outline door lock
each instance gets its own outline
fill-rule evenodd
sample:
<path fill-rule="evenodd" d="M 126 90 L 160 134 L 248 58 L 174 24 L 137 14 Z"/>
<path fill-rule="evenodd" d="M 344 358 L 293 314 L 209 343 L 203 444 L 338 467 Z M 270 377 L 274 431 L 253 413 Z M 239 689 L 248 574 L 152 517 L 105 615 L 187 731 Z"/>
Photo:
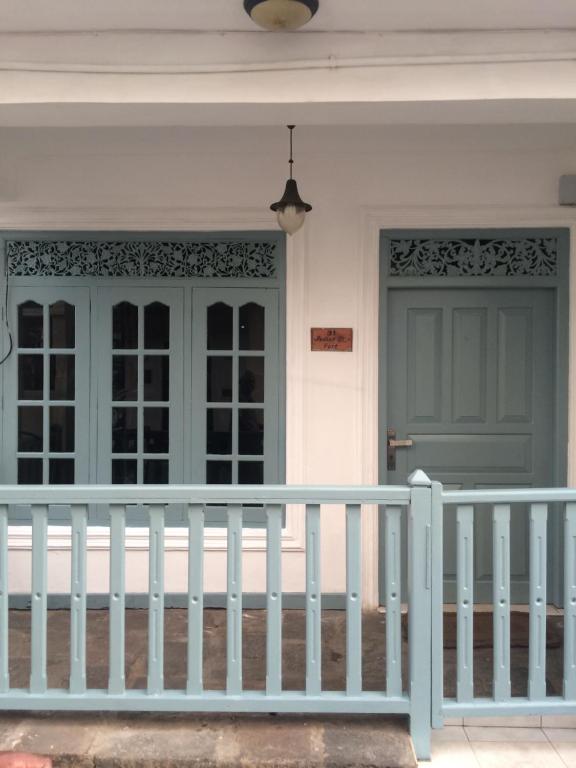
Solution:
<path fill-rule="evenodd" d="M 387 469 L 392 471 L 396 470 L 396 452 L 397 448 L 408 448 L 413 446 L 413 441 L 410 439 L 396 439 L 396 430 L 390 427 L 387 431 Z"/>

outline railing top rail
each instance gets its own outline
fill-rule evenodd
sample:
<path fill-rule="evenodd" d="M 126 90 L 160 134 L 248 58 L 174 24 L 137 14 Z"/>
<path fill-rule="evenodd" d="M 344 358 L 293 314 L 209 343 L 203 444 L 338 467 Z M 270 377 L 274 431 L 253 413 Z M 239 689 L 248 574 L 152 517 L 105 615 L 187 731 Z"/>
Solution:
<path fill-rule="evenodd" d="M 442 491 L 442 500 L 444 504 L 455 504 L 460 505 L 464 504 L 497 503 L 529 503 L 546 502 L 550 503 L 559 502 L 576 502 L 576 488 L 522 488 L 518 489 L 474 490 Z"/>
<path fill-rule="evenodd" d="M 401 486 L 350 486 L 244 485 L 240 486 L 222 485 L 95 485 L 53 486 L 0 485 L 0 504 L 39 505 L 98 504 L 232 504 L 236 503 L 247 504 L 371 504 L 408 505 L 410 497 L 410 488 Z"/>

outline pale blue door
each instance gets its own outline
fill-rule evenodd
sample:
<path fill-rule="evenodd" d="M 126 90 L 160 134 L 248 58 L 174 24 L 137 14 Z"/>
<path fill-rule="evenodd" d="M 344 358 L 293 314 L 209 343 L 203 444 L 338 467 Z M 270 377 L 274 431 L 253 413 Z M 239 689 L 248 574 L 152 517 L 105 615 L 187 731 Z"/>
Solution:
<path fill-rule="evenodd" d="M 395 431 L 394 439 L 411 441 L 413 445 L 399 447 L 384 458 L 388 482 L 401 484 L 418 467 L 449 488 L 488 488 L 554 485 L 556 361 L 556 318 L 555 291 L 546 288 L 520 289 L 424 288 L 391 289 L 388 296 L 386 373 L 388 428 Z M 475 556 L 476 600 L 482 602 L 491 600 L 492 538 L 489 510 L 475 515 Z M 525 600 L 528 587 L 528 515 L 517 509 L 513 514 L 511 564 L 514 600 Z M 456 562 L 454 514 L 448 513 L 445 524 L 445 597 L 453 599 Z"/>

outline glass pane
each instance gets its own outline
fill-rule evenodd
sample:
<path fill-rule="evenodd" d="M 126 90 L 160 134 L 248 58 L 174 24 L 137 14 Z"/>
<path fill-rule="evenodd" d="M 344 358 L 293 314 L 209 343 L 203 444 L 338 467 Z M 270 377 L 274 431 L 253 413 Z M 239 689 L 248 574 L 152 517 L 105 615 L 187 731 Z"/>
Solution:
<path fill-rule="evenodd" d="M 22 400 L 38 400 L 43 398 L 43 355 L 37 355 L 21 354 L 18 360 L 18 397 Z"/>
<path fill-rule="evenodd" d="M 49 445 L 50 451 L 57 452 L 74 452 L 75 412 L 74 407 L 68 406 L 51 406 L 49 410 L 49 424 L 50 436 Z"/>
<path fill-rule="evenodd" d="M 137 461 L 134 459 L 112 459 L 112 484 L 137 484 Z"/>
<path fill-rule="evenodd" d="M 239 402 L 253 402 L 264 403 L 264 357 L 239 357 Z"/>
<path fill-rule="evenodd" d="M 43 451 L 43 408 L 38 406 L 20 406 L 18 409 L 18 451 L 25 452 Z"/>
<path fill-rule="evenodd" d="M 239 311 L 239 348 L 245 350 L 264 350 L 264 333 L 265 329 L 264 312 L 265 308 L 252 302 L 241 307 Z"/>
<path fill-rule="evenodd" d="M 233 308 L 223 303 L 218 303 L 208 307 L 207 313 L 207 348 L 210 350 L 231 350 L 233 345 Z"/>
<path fill-rule="evenodd" d="M 113 355 L 112 390 L 112 399 L 115 401 L 131 401 L 137 399 L 138 383 L 138 357 L 134 355 L 130 356 L 126 355 Z"/>
<path fill-rule="evenodd" d="M 18 459 L 18 484 L 43 484 L 43 475 L 43 459 Z"/>
<path fill-rule="evenodd" d="M 144 358 L 144 400 L 149 401 L 169 401 L 169 357 L 165 355 L 163 356 L 154 356 L 146 355 Z"/>
<path fill-rule="evenodd" d="M 158 460 L 144 459 L 144 484 L 167 484 L 169 481 L 169 464 L 168 460 Z"/>
<path fill-rule="evenodd" d="M 43 346 L 43 307 L 35 302 L 29 301 L 18 306 L 18 346 L 21 348 L 38 348 Z"/>
<path fill-rule="evenodd" d="M 238 465 L 238 480 L 239 484 L 263 484 L 263 462 L 251 461 L 240 461 Z"/>
<path fill-rule="evenodd" d="M 207 461 L 206 466 L 206 482 L 209 484 L 231 484 L 232 480 L 232 463 L 229 461 Z"/>
<path fill-rule="evenodd" d="M 123 302 L 113 307 L 113 349 L 136 349 L 138 346 L 138 307 L 127 302 Z"/>
<path fill-rule="evenodd" d="M 232 357 L 208 357 L 207 362 L 207 398 L 208 402 L 231 402 L 232 398 Z"/>
<path fill-rule="evenodd" d="M 263 454 L 264 422 L 264 413 L 263 409 L 240 409 L 238 412 L 238 448 L 240 454 L 246 454 L 259 455 Z"/>
<path fill-rule="evenodd" d="M 74 484 L 74 459 L 49 459 L 49 482 L 52 484 Z"/>
<path fill-rule="evenodd" d="M 75 310 L 73 306 L 65 302 L 61 301 L 50 306 L 50 348 L 74 348 L 75 344 Z"/>
<path fill-rule="evenodd" d="M 208 454 L 232 454 L 232 413 L 230 409 L 207 409 L 207 447 L 206 449 Z"/>
<path fill-rule="evenodd" d="M 112 453 L 135 453 L 137 450 L 137 408 L 115 408 L 112 409 Z"/>
<path fill-rule="evenodd" d="M 144 408 L 144 453 L 168 453 L 169 449 L 169 408 Z"/>
<path fill-rule="evenodd" d="M 50 356 L 50 399 L 55 400 L 74 400 L 75 396 L 75 359 L 73 355 L 66 355 L 54 354 Z"/>
<path fill-rule="evenodd" d="M 144 308 L 144 347 L 147 349 L 169 349 L 170 316 L 170 308 L 163 304 L 156 302 L 149 305 Z"/>

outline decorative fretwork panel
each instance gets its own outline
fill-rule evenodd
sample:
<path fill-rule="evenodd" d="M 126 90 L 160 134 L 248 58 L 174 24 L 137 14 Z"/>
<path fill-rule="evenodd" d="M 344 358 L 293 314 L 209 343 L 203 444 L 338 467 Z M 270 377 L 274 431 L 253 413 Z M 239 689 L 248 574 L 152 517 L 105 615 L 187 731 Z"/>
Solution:
<path fill-rule="evenodd" d="M 471 276 L 528 276 L 537 277 L 557 275 L 559 245 L 556 236 L 546 237 L 514 237 L 484 238 L 480 237 L 460 238 L 448 237 L 426 238 L 391 238 L 389 253 L 389 275 L 394 276 L 421 276 L 444 277 Z"/>
<path fill-rule="evenodd" d="M 10 276 L 49 277 L 55 276 L 68 277 L 182 277 L 273 278 L 277 276 L 277 242 L 273 240 L 254 241 L 238 239 L 226 241 L 119 241 L 15 240 L 5 242 Z"/>

